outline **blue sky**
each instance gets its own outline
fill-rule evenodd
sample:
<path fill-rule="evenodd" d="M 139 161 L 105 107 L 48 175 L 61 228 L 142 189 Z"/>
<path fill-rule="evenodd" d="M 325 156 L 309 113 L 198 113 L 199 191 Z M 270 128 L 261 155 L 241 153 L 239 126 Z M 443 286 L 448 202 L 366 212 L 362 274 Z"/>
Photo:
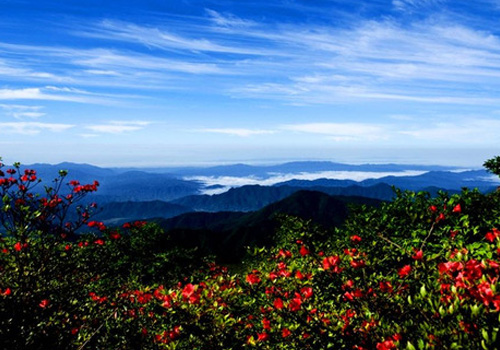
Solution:
<path fill-rule="evenodd" d="M 133 166 L 225 163 L 232 162 L 275 162 L 291 160 L 320 159 L 349 162 L 393 162 L 478 166 L 488 157 L 499 154 L 500 112 L 500 0 L 383 0 L 361 1 L 342 0 L 210 1 L 89 1 L 0 0 L 0 154 L 6 162 L 20 161 L 26 163 L 71 161 L 110 166 Z"/>

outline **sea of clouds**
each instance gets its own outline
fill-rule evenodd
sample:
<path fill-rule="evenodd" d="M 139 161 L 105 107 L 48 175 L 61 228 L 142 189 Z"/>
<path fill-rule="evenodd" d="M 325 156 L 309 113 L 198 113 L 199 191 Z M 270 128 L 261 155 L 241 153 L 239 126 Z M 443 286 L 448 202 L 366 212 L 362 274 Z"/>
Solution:
<path fill-rule="evenodd" d="M 307 180 L 328 179 L 362 181 L 368 179 L 376 179 L 391 176 L 417 176 L 425 173 L 428 171 L 407 170 L 398 172 L 374 172 L 352 171 L 333 171 L 311 172 L 289 173 L 269 173 L 267 177 L 249 176 L 245 177 L 225 176 L 190 176 L 183 179 L 188 180 L 202 182 L 207 187 L 202 192 L 209 195 L 218 194 L 225 192 L 231 188 L 247 185 L 254 185 L 271 186 L 275 184 L 292 180 Z"/>

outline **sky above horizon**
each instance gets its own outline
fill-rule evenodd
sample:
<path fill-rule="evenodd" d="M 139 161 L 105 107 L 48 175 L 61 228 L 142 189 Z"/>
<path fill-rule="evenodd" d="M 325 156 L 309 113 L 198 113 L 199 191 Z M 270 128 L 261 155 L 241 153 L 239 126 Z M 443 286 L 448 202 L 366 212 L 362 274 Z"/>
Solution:
<path fill-rule="evenodd" d="M 349 0 L 203 1 L 124 0 L 111 2 L 97 1 L 0 0 L 0 156 L 7 162 L 82 162 L 106 166 L 159 166 L 240 162 L 276 162 L 294 160 L 328 160 L 346 162 L 386 162 L 478 166 L 486 159 L 499 154 L 500 112 L 500 0 L 455 1 L 449 0 L 388 0 L 354 1 Z"/>

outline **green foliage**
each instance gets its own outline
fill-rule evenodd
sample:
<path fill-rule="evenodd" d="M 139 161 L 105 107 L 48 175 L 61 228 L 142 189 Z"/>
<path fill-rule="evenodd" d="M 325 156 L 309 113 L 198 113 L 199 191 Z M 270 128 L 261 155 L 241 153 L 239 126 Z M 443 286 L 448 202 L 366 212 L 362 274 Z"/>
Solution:
<path fill-rule="evenodd" d="M 493 158 L 486 161 L 485 162 L 483 165 L 488 171 L 496 175 L 500 176 L 500 156 L 497 156 Z"/>
<path fill-rule="evenodd" d="M 62 200 L 61 186 L 47 192 L 50 196 L 44 200 L 19 187 L 22 178 L 3 182 L 3 222 L 7 232 L 0 242 L 0 348 L 19 349 L 260 349 L 499 349 L 500 307 L 500 194 L 465 190 L 455 195 L 440 193 L 435 199 L 423 192 L 396 191 L 395 199 L 378 207 L 361 206 L 353 209 L 343 227 L 327 232 L 310 222 L 287 216 L 283 216 L 272 246 L 249 248 L 250 256 L 233 270 L 203 261 L 196 251 L 177 248 L 158 226 L 141 222 L 130 223 L 119 229 L 110 229 L 90 219 L 85 209 L 80 208 L 80 224 L 88 226 L 89 234 L 75 235 L 63 219 L 73 202 Z M 69 187 L 70 194 L 81 193 L 74 181 Z M 44 203 L 57 203 L 53 208 Z"/>

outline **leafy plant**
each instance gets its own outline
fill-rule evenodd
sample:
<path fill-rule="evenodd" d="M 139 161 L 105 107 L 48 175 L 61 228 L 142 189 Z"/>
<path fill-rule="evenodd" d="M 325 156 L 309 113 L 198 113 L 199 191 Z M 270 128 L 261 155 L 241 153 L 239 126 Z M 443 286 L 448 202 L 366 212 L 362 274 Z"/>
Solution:
<path fill-rule="evenodd" d="M 180 249 L 157 225 L 140 222 L 129 223 L 121 228 L 107 228 L 103 223 L 89 220 L 93 207 L 76 207 L 77 221 L 68 223 L 68 213 L 78 200 L 97 189 L 97 183 L 82 186 L 75 181 L 66 185 L 64 172 L 42 198 L 31 191 L 38 183 L 35 172 L 15 167 L 0 173 L 0 190 L 4 199 L 0 219 L 6 229 L 0 243 L 0 347 L 8 349 L 244 349 L 491 349 L 500 348 L 500 281 L 500 194 L 464 189 L 461 194 L 449 195 L 443 192 L 434 198 L 424 192 L 396 191 L 394 200 L 377 208 L 366 206 L 355 208 L 343 226 L 327 233 L 310 222 L 291 217 L 283 217 L 280 229 L 275 234 L 274 247 L 249 247 L 249 257 L 230 269 L 205 261 L 193 250 Z M 74 229 L 85 225 L 90 233 L 77 235 Z"/>

